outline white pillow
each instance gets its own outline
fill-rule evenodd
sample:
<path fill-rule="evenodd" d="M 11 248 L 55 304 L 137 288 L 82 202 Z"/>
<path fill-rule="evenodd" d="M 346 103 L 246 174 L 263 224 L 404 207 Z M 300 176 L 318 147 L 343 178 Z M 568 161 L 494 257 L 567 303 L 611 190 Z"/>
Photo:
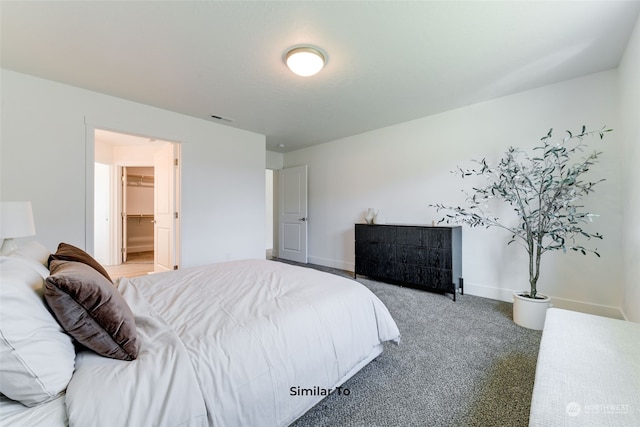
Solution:
<path fill-rule="evenodd" d="M 47 248 L 37 241 L 33 240 L 24 242 L 20 242 L 17 250 L 10 255 L 13 257 L 26 258 L 31 259 L 37 262 L 45 267 L 48 267 L 48 259 L 51 254 Z"/>
<path fill-rule="evenodd" d="M 37 261 L 31 258 L 24 257 L 20 255 L 15 255 L 15 253 L 8 257 L 4 256 L 0 256 L 0 262 L 10 261 L 10 267 L 6 267 L 14 270 L 18 268 L 25 270 L 30 270 L 39 274 L 39 275 L 43 280 L 47 278 L 50 274 L 48 268 L 41 264 Z M 36 282 L 33 283 L 33 288 L 36 289 L 40 288 L 43 284 Z"/>
<path fill-rule="evenodd" d="M 0 393 L 27 406 L 34 406 L 54 398 L 66 389 L 73 373 L 75 361 L 75 350 L 71 339 L 62 329 L 47 309 L 42 299 L 36 292 L 43 282 L 42 276 L 24 262 L 5 258 L 0 261 L 0 346 Z"/>

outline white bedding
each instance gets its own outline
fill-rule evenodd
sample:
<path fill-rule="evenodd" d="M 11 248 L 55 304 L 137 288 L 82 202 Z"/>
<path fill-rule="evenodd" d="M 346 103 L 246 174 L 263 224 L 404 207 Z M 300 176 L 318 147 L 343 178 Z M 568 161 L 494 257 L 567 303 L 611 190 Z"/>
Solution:
<path fill-rule="evenodd" d="M 333 389 L 380 352 L 384 341 L 399 341 L 399 332 L 387 309 L 374 294 L 357 282 L 326 273 L 265 260 L 251 260 L 224 263 L 129 279 L 121 279 L 117 285 L 134 313 L 140 342 L 139 356 L 135 361 L 127 362 L 104 358 L 88 351 L 80 352 L 76 359 L 76 369 L 65 395 L 70 425 L 115 426 L 138 425 L 187 426 L 286 426 L 324 398 L 321 389 Z M 292 389 L 312 389 L 320 393 L 293 394 Z"/>
<path fill-rule="evenodd" d="M 41 427 L 64 426 L 68 424 L 66 410 L 64 393 L 53 400 L 38 405 L 33 407 L 27 407 L 19 402 L 10 399 L 0 394 L 0 426 L 5 427 L 27 427 Z"/>

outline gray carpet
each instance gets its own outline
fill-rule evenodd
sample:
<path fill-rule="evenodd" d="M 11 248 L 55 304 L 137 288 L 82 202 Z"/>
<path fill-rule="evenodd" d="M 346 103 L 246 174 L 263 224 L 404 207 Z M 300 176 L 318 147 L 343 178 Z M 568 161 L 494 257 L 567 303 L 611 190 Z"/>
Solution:
<path fill-rule="evenodd" d="M 451 297 L 358 278 L 359 282 L 371 289 L 387 306 L 399 327 L 402 337 L 401 345 L 385 344 L 385 352 L 343 385 L 350 390 L 349 396 L 333 394 L 325 399 L 294 423 L 294 427 L 315 426 L 501 426 L 527 426 L 541 332 L 522 328 L 511 322 L 512 306 L 508 303 L 468 295 L 460 296 L 457 302 L 453 302 Z M 347 273 L 325 268 L 320 269 L 342 275 Z"/>

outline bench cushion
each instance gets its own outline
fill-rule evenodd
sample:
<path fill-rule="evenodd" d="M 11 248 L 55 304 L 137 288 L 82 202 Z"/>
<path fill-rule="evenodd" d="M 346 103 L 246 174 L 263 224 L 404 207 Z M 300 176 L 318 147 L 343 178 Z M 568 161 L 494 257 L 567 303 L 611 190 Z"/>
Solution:
<path fill-rule="evenodd" d="M 640 324 L 565 310 L 552 308 L 547 313 L 538 358 L 530 416 L 530 426 L 640 426 Z"/>

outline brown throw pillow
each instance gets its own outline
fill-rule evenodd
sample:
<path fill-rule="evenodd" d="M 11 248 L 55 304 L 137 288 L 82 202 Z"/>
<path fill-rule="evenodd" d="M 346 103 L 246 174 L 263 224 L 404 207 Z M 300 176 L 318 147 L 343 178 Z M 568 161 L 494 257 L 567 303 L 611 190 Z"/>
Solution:
<path fill-rule="evenodd" d="M 90 255 L 84 251 L 72 245 L 63 242 L 58 245 L 56 253 L 49 256 L 49 264 L 53 260 L 60 260 L 80 262 L 90 266 L 100 273 L 111 282 L 113 282 L 106 270 Z"/>
<path fill-rule="evenodd" d="M 123 360 L 134 360 L 138 353 L 137 331 L 132 311 L 118 290 L 98 272 L 86 264 L 72 261 L 52 260 L 50 264 L 51 275 L 46 279 L 44 293 L 46 302 L 65 331 L 84 346 L 103 356 Z"/>

